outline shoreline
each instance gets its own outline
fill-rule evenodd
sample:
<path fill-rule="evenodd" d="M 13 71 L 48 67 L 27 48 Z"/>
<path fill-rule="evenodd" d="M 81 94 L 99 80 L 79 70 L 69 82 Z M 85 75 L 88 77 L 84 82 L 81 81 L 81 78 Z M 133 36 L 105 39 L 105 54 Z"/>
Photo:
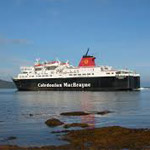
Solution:
<path fill-rule="evenodd" d="M 66 132 L 65 135 L 61 136 L 60 135 L 61 139 L 69 142 L 70 143 L 66 145 L 56 146 L 51 146 L 53 145 L 38 147 L 20 147 L 16 145 L 12 146 L 13 145 L 0 145 L 0 149 L 5 150 L 81 150 L 109 150 L 121 150 L 125 149 L 130 150 L 150 150 L 150 129 L 144 128 L 146 129 L 134 129 L 117 126 L 111 126 L 109 127 L 105 127 L 88 129 L 76 130 L 71 130 Z M 57 132 L 60 133 L 66 131 L 64 130 Z"/>

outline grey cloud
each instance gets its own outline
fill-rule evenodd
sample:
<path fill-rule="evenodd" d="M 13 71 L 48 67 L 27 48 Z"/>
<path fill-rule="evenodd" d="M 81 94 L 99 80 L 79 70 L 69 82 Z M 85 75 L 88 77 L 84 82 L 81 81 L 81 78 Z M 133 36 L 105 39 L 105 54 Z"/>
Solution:
<path fill-rule="evenodd" d="M 68 0 L 42 0 L 40 1 L 44 1 L 55 2 L 63 2 Z"/>
<path fill-rule="evenodd" d="M 0 71 L 0 79 L 9 80 L 11 80 L 11 78 L 17 75 L 20 71 L 20 67 L 23 66 L 32 66 L 33 64 L 33 62 L 29 60 L 25 59 L 15 58 L 16 57 L 11 58 L 7 58 L 1 57 L 3 58 L 0 58 L 3 64 L 10 62 L 8 63 L 10 64 L 6 64 L 8 65 L 4 67 L 6 68 L 2 68 L 1 66 Z"/>
<path fill-rule="evenodd" d="M 25 66 L 23 65 L 27 66 L 26 65 L 28 66 L 33 65 L 33 61 L 23 59 L 15 58 L 11 58 L 11 62 L 14 63 L 12 64 L 18 67 L 20 66 Z M 18 65 L 19 63 L 19 66 Z"/>
<path fill-rule="evenodd" d="M 18 71 L 14 70 L 14 68 L 6 68 L 4 69 L 0 69 L 0 79 L 5 80 L 11 81 L 11 78 L 15 76 L 16 75 Z"/>
<path fill-rule="evenodd" d="M 32 42 L 26 39 L 12 39 L 4 38 L 0 38 L 0 44 L 31 44 Z"/>
<path fill-rule="evenodd" d="M 141 68 L 145 67 L 149 68 L 150 66 L 150 62 L 145 63 L 137 64 L 134 66 L 139 67 L 143 67 Z"/>

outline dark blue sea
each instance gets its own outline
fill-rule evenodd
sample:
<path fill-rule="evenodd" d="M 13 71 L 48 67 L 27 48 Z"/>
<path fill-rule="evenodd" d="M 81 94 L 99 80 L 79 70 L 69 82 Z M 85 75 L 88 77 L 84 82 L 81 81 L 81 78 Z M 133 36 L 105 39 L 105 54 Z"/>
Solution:
<path fill-rule="evenodd" d="M 150 128 L 150 89 L 146 88 L 142 88 L 140 91 L 116 92 L 52 92 L 47 91 L 37 92 L 20 92 L 15 89 L 1 89 L 0 92 L 0 145 L 4 145 L 8 144 L 12 145 L 31 146 L 54 145 L 64 144 L 67 142 L 60 140 L 59 134 L 50 133 L 53 131 L 57 131 L 64 130 L 62 126 L 58 127 L 51 128 L 45 125 L 45 121 L 53 117 L 57 118 L 66 123 L 71 123 L 78 122 L 89 123 L 92 127 L 115 126 L 120 126 L 132 128 Z M 79 116 L 72 117 L 64 116 L 60 116 L 60 113 L 70 111 L 87 111 L 89 112 L 102 111 L 105 110 L 109 110 L 114 112 L 103 116 L 94 114 L 86 116 L 79 117 Z M 9 140 L 10 137 L 16 137 L 16 139 Z"/>

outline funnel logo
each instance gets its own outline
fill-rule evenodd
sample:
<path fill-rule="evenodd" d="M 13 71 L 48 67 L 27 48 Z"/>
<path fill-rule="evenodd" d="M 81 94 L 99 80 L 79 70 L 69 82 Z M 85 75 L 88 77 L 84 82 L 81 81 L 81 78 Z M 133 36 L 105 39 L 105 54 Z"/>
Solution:
<path fill-rule="evenodd" d="M 84 64 L 88 64 L 88 59 L 85 59 L 84 62 Z"/>

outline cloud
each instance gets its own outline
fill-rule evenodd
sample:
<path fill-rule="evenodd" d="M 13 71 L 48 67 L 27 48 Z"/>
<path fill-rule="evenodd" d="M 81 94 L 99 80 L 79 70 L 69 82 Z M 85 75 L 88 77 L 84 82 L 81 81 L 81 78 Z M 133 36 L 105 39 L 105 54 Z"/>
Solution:
<path fill-rule="evenodd" d="M 141 68 L 145 67 L 149 68 L 150 67 L 150 63 L 140 63 L 142 64 L 138 64 L 134 65 L 137 67 L 143 67 Z"/>
<path fill-rule="evenodd" d="M 34 62 L 34 60 L 30 61 L 32 60 L 21 58 L 18 56 L 19 57 L 13 56 L 8 57 L 2 56 L 0 56 L 1 63 L 0 66 L 0 71 L 2 67 L 3 69 L 4 67 L 4 65 L 8 67 L 8 65 L 10 69 L 10 67 L 14 67 L 19 68 L 21 66 L 32 66 Z"/>
<path fill-rule="evenodd" d="M 40 1 L 44 1 L 55 2 L 64 2 L 68 0 L 42 0 Z"/>
<path fill-rule="evenodd" d="M 9 80 L 11 80 L 11 78 L 17 75 L 20 71 L 20 67 L 23 66 L 33 66 L 33 61 L 25 59 L 17 58 L 13 57 L 11 58 L 7 58 L 1 57 L 3 58 L 0 58 L 2 62 L 1 65 L 3 66 L 0 66 L 0 79 Z M 6 64 L 8 65 L 4 66 L 5 62 Z"/>
<path fill-rule="evenodd" d="M 32 42 L 26 39 L 16 39 L 2 38 L 0 36 L 0 44 L 31 44 Z"/>
<path fill-rule="evenodd" d="M 19 5 L 20 5 L 25 2 L 35 1 L 35 2 L 39 1 L 46 2 L 44 1 L 51 2 L 64 2 L 68 0 L 16 0 L 16 4 Z"/>
<path fill-rule="evenodd" d="M 2 68 L 4 69 L 0 69 L 0 79 L 4 80 L 11 81 L 12 78 L 16 76 L 19 71 L 19 70 L 12 68 Z"/>
<path fill-rule="evenodd" d="M 29 60 L 16 58 L 14 57 L 15 58 L 10 58 L 11 63 L 15 66 L 17 67 L 22 66 L 28 66 L 33 65 L 33 61 Z M 19 64 L 19 65 L 18 66 L 18 64 Z"/>

